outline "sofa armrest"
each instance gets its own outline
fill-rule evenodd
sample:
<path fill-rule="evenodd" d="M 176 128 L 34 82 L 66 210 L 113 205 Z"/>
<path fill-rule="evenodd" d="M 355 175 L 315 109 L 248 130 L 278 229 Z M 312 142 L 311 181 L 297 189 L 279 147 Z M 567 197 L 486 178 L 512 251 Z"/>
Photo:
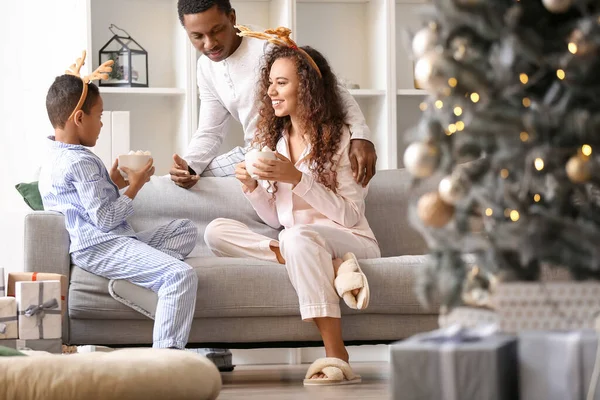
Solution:
<path fill-rule="evenodd" d="M 70 277 L 70 259 L 69 248 L 70 242 L 68 233 L 65 226 L 64 216 L 59 213 L 44 211 L 35 211 L 26 215 L 24 219 L 24 268 L 26 272 L 35 272 L 58 273 Z"/>

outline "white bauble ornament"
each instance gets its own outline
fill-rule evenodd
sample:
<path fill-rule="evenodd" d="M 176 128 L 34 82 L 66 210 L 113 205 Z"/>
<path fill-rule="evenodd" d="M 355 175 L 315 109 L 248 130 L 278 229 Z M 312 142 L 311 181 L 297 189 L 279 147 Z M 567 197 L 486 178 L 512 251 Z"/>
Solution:
<path fill-rule="evenodd" d="M 567 11 L 571 6 L 572 4 L 572 0 L 542 0 L 542 2 L 547 10 L 553 13 L 563 13 Z"/>
<path fill-rule="evenodd" d="M 438 148 L 432 144 L 419 142 L 414 142 L 408 146 L 404 153 L 403 159 L 405 168 L 415 177 L 420 178 L 425 178 L 431 176 L 437 168 L 440 160 L 440 152 Z"/>
<path fill-rule="evenodd" d="M 454 173 L 448 176 L 447 176 L 440 181 L 438 188 L 439 193 L 442 199 L 446 202 L 450 204 L 454 205 L 468 194 L 469 189 L 468 184 L 464 178 L 458 173 Z"/>
<path fill-rule="evenodd" d="M 412 43 L 412 47 L 413 55 L 417 58 L 421 58 L 423 55 L 434 47 L 438 39 L 437 35 L 435 31 L 428 27 L 424 27 L 417 32 L 413 38 Z"/>

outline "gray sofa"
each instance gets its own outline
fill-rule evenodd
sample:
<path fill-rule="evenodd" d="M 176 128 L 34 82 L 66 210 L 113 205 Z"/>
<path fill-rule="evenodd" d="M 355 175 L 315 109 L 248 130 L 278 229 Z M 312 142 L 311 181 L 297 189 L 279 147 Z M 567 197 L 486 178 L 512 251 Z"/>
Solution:
<path fill-rule="evenodd" d="M 238 182 L 233 178 L 202 178 L 192 191 L 176 187 L 167 176 L 153 177 L 134 201 L 135 215 L 129 220 L 136 230 L 147 229 L 175 218 L 188 218 L 195 222 L 199 230 L 197 246 L 186 261 L 196 269 L 199 279 L 195 316 L 189 340 L 189 347 L 216 347 L 245 348 L 274 346 L 297 347 L 317 344 L 321 337 L 312 323 L 301 322 L 296 295 L 283 266 L 258 260 L 218 258 L 211 256 L 203 241 L 203 232 L 209 222 L 218 217 L 236 218 L 255 230 L 275 238 L 278 232 L 263 224 L 243 196 Z M 344 339 L 350 344 L 391 342 L 437 327 L 437 306 L 428 311 L 420 306 L 414 293 L 416 273 L 425 261 L 426 248 L 422 238 L 408 225 L 407 216 L 410 178 L 404 170 L 379 171 L 371 183 L 367 204 L 367 217 L 381 247 L 382 258 L 361 261 L 361 265 L 370 282 L 371 301 L 367 310 L 359 312 L 342 305 Z M 152 341 L 153 314 L 157 298 L 153 292 L 122 281 L 111 282 L 71 265 L 68 249 L 69 241 L 62 215 L 50 212 L 32 212 L 25 217 L 25 271 L 61 273 L 69 277 L 68 316 L 64 322 L 63 343 L 74 345 L 92 344 L 114 346 L 150 345 Z"/>

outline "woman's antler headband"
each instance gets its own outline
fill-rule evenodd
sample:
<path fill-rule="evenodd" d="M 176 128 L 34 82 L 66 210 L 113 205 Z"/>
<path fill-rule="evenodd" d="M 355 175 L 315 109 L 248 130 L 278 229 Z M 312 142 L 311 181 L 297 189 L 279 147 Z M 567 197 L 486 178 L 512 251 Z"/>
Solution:
<path fill-rule="evenodd" d="M 259 32 L 253 31 L 242 25 L 236 25 L 235 27 L 240 31 L 236 34 L 242 37 L 246 36 L 261 39 L 277 45 L 291 48 L 301 53 L 316 71 L 320 77 L 322 77 L 321 72 L 314 60 L 307 52 L 297 46 L 297 44 L 290 38 L 291 30 L 285 27 L 279 27 L 275 29 L 268 29 L 263 32 Z"/>
<path fill-rule="evenodd" d="M 93 73 L 84 77 L 80 77 L 80 69 L 85 64 L 86 52 L 84 49 L 81 57 L 76 60 L 76 63 L 72 64 L 66 72 L 66 74 L 78 77 L 83 80 L 83 90 L 79 100 L 75 108 L 69 117 L 69 120 L 73 118 L 76 112 L 81 109 L 86 99 L 88 91 L 88 83 L 93 80 L 97 80 L 101 79 L 106 80 L 108 79 L 108 73 L 112 72 L 113 60 L 109 60 L 100 65 Z"/>

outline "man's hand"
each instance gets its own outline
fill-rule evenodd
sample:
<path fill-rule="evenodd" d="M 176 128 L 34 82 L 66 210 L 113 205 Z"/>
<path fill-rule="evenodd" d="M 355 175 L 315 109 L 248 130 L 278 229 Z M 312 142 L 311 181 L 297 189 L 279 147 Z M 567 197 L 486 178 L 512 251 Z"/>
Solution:
<path fill-rule="evenodd" d="M 299 183 L 302 177 L 302 172 L 295 167 L 288 158 L 278 153 L 275 153 L 277 160 L 259 159 L 253 165 L 256 169 L 255 173 L 260 179 L 291 184 L 295 186 Z"/>
<path fill-rule="evenodd" d="M 129 185 L 129 184 L 123 177 L 118 169 L 118 157 L 113 164 L 110 170 L 109 174 L 111 179 L 115 184 L 118 188 L 119 190 Z"/>
<path fill-rule="evenodd" d="M 253 192 L 256 188 L 258 184 L 256 180 L 251 177 L 248 172 L 245 165 L 245 161 L 237 164 L 235 170 L 235 175 L 238 180 L 242 183 L 244 191 L 248 193 Z"/>
<path fill-rule="evenodd" d="M 376 163 L 377 157 L 374 145 L 372 142 L 362 139 L 355 139 L 351 141 L 349 153 L 350 162 L 354 177 L 357 183 L 365 187 L 376 173 Z"/>
<path fill-rule="evenodd" d="M 188 170 L 188 166 L 187 162 L 178 155 L 174 153 L 173 158 L 174 162 L 170 171 L 171 180 L 177 185 L 186 189 L 193 187 L 199 180 L 199 175 L 191 175 Z"/>

